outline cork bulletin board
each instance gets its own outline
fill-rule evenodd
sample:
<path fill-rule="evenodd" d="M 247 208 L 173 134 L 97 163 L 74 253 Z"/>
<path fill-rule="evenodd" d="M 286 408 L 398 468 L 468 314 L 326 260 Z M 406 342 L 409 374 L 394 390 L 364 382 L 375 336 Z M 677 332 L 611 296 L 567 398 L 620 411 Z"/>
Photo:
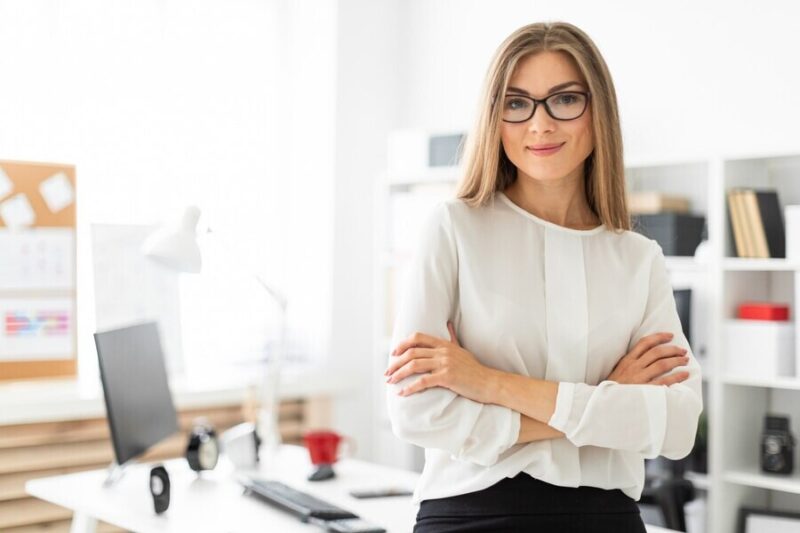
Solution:
<path fill-rule="evenodd" d="M 74 166 L 57 164 L 0 161 L 0 381 L 6 380 L 75 375 L 77 367 L 76 302 L 76 183 Z"/>

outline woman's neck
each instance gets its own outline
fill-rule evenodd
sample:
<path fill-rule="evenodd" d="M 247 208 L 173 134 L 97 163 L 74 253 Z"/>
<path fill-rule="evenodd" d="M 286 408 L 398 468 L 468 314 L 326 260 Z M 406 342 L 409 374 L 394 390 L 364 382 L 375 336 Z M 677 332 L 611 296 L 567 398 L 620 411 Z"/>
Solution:
<path fill-rule="evenodd" d="M 592 211 L 587 202 L 582 168 L 578 167 L 577 172 L 560 179 L 544 181 L 535 179 L 518 172 L 516 180 L 504 191 L 507 197 L 520 207 L 537 217 L 561 226 L 573 229 L 591 229 L 599 225 L 600 221 L 596 214 Z"/>

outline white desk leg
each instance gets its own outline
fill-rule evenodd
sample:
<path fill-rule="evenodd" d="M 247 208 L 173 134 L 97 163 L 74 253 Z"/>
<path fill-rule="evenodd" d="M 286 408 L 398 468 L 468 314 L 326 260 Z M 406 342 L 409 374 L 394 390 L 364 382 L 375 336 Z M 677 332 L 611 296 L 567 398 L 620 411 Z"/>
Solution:
<path fill-rule="evenodd" d="M 97 519 L 83 513 L 77 512 L 74 512 L 70 529 L 70 533 L 96 533 Z"/>

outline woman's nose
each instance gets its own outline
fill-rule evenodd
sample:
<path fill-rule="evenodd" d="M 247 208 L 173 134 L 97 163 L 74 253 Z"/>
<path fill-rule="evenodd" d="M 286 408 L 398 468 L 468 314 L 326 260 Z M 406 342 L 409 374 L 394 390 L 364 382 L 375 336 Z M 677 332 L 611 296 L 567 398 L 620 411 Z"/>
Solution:
<path fill-rule="evenodd" d="M 530 133 L 537 133 L 551 131 L 555 129 L 555 120 L 547 112 L 543 104 L 537 105 L 533 115 L 528 122 L 528 128 Z"/>

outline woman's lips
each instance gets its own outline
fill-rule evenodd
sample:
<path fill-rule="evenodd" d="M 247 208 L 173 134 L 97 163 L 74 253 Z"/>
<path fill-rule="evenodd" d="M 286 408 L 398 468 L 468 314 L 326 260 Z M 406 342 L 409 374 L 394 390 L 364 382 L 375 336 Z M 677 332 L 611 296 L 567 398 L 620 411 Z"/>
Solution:
<path fill-rule="evenodd" d="M 550 148 L 542 149 L 536 149 L 530 146 L 526 146 L 525 150 L 529 151 L 535 155 L 540 156 L 544 156 L 551 155 L 557 152 L 562 148 L 565 143 L 560 144 Z"/>

